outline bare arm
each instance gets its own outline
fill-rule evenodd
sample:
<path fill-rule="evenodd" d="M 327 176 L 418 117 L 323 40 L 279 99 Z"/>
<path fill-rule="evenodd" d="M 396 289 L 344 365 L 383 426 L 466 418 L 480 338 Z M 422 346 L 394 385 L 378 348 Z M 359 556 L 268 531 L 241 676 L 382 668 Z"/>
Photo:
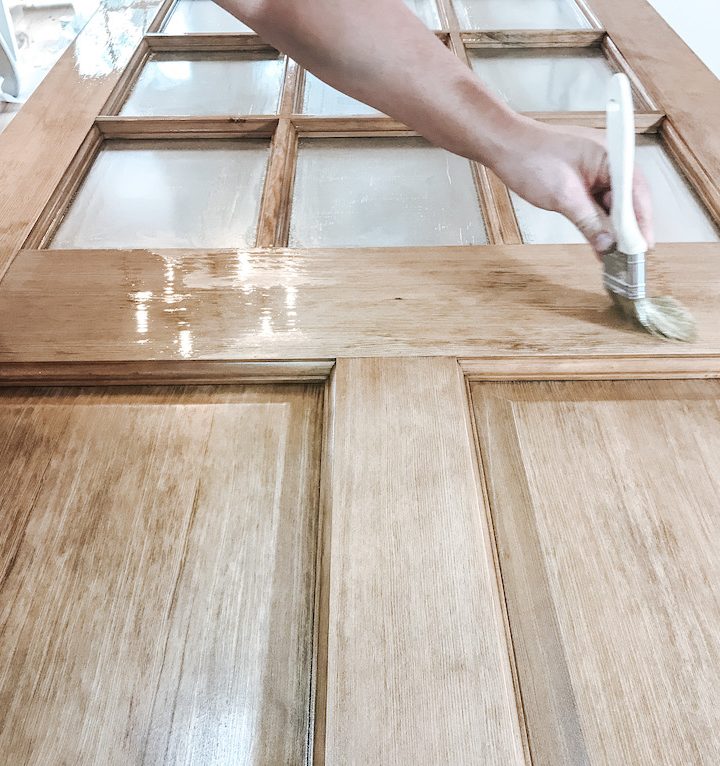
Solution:
<path fill-rule="evenodd" d="M 600 132 L 545 125 L 518 115 L 486 89 L 477 76 L 428 30 L 400 0 L 215 0 L 221 6 L 256 30 L 264 39 L 291 56 L 323 81 L 405 123 L 436 145 L 485 165 L 497 173 L 509 187 L 537 206 L 563 213 L 580 228 L 598 253 L 608 249 L 613 241 L 607 214 L 609 199 L 609 179 L 606 153 Z M 646 238 L 653 245 L 650 202 L 641 177 L 636 181 L 636 211 Z"/>

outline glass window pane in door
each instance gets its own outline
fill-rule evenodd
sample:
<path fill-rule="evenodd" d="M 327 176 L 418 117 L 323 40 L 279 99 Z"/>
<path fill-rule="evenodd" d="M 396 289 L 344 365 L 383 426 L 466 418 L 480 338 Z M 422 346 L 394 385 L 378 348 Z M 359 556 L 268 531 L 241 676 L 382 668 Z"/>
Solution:
<path fill-rule="evenodd" d="M 262 191 L 269 151 L 269 141 L 253 139 L 235 140 L 161 141 L 111 141 L 104 145 L 69 208 L 50 246 L 54 248 L 170 248 L 176 247 L 221 248 L 254 246 Z"/>
<path fill-rule="evenodd" d="M 304 114 L 328 116 L 380 115 L 381 112 L 366 104 L 342 93 L 306 71 L 304 89 L 302 110 Z"/>
<path fill-rule="evenodd" d="M 441 25 L 437 7 L 435 0 L 404 0 L 405 4 L 415 13 L 426 26 L 432 30 L 439 30 Z"/>
<path fill-rule="evenodd" d="M 655 136 L 638 135 L 636 163 L 647 179 L 653 204 L 655 237 L 658 242 L 697 242 L 718 241 L 719 233 L 709 214 L 678 168 L 663 148 L 659 139 Z M 540 244 L 572 243 L 585 241 L 579 231 L 563 216 L 534 207 L 511 192 L 513 204 L 524 241 L 529 244 L 535 243 Z"/>
<path fill-rule="evenodd" d="M 460 27 L 464 29 L 491 30 L 508 29 L 578 29 L 591 27 L 587 19 L 573 0 L 453 0 Z"/>
<path fill-rule="evenodd" d="M 159 53 L 150 56 L 120 113 L 126 115 L 170 116 L 177 115 L 239 115 L 272 114 L 277 112 L 285 61 L 279 56 L 245 56 L 241 54 L 183 53 Z"/>
<path fill-rule="evenodd" d="M 646 177 L 652 197 L 656 235 L 659 242 L 691 242 L 718 241 L 719 233 L 706 209 L 677 166 L 664 149 L 658 136 L 638 136 L 636 162 Z"/>
<path fill-rule="evenodd" d="M 163 27 L 162 32 L 169 34 L 206 33 L 240 33 L 244 34 L 253 33 L 253 30 L 216 4 L 213 0 L 178 0 Z"/>
<path fill-rule="evenodd" d="M 430 145 L 422 139 L 358 138 L 354 139 L 303 139 L 299 149 L 290 228 L 290 245 L 294 247 L 361 247 L 478 244 L 487 242 L 485 229 L 469 161 Z"/>
<path fill-rule="evenodd" d="M 473 69 L 486 85 L 516 110 L 528 112 L 561 111 L 605 111 L 607 88 L 613 71 L 602 52 L 596 49 L 576 48 L 577 49 L 504 51 L 490 50 L 471 50 L 470 57 Z"/>

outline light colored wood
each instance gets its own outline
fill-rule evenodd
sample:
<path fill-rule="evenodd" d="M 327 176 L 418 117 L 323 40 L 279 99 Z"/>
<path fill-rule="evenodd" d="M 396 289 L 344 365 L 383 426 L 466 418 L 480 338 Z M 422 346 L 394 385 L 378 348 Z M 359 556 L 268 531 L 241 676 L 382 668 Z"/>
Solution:
<path fill-rule="evenodd" d="M 606 123 L 606 117 L 604 112 L 525 112 L 527 116 L 545 123 L 594 128 L 604 130 Z M 664 118 L 663 112 L 638 112 L 635 117 L 635 128 L 637 133 L 655 132 L 661 124 Z"/>
<path fill-rule="evenodd" d="M 576 704 L 572 694 L 572 686 L 539 544 L 532 520 L 530 491 L 524 479 L 520 449 L 513 437 L 512 411 L 506 400 L 482 399 L 485 408 L 476 412 L 475 429 L 487 491 L 487 502 L 492 511 L 493 530 L 513 650 L 513 663 L 523 704 L 523 717 L 527 732 L 532 764 L 569 764 L 585 766 L 589 763 Z M 502 492 L 502 505 L 498 501 L 498 492 Z M 470 392 L 478 391 L 474 385 Z"/>
<path fill-rule="evenodd" d="M 277 52 L 275 48 L 264 41 L 258 36 L 254 34 L 202 33 L 171 35 L 160 33 L 146 35 L 145 40 L 150 50 L 154 52 L 215 52 L 219 51 L 256 52 Z"/>
<path fill-rule="evenodd" d="M 720 132 L 713 127 L 720 124 L 720 82 L 645 0 L 591 0 L 592 10 L 599 18 L 631 68 L 639 78 L 660 110 L 667 114 L 670 121 L 695 154 L 699 164 L 711 178 L 720 179 Z"/>
<path fill-rule="evenodd" d="M 0 135 L 0 165 L 3 175 L 0 191 L 0 279 L 24 242 L 91 128 L 95 118 L 107 100 L 160 5 L 160 0 L 130 0 L 120 4 L 104 0 L 77 40 L 69 48 L 27 101 L 21 112 Z M 134 13 L 144 20 L 139 26 L 133 18 Z"/>
<path fill-rule="evenodd" d="M 0 364 L 0 386 L 61 385 L 142 385 L 161 383 L 179 385 L 248 383 L 304 381 L 324 381 L 329 377 L 333 364 L 331 360 L 309 360 L 301 362 L 277 362 L 259 361 L 255 362 L 207 361 L 159 361 L 100 363 L 81 363 L 53 362 L 45 364 L 28 364 L 18 363 Z"/>
<path fill-rule="evenodd" d="M 461 32 L 460 36 L 466 48 L 542 48 L 595 47 L 599 46 L 605 36 L 604 31 L 583 29 L 581 30 L 504 30 Z"/>
<path fill-rule="evenodd" d="M 606 357 L 658 357 L 658 373 L 674 358 L 681 368 L 687 359 L 706 357 L 714 370 L 720 349 L 716 286 L 720 281 L 720 244 L 660 245 L 648 265 L 651 294 L 673 294 L 696 315 L 700 339 L 688 344 L 664 342 L 635 329 L 615 313 L 601 285 L 601 268 L 588 246 L 484 246 L 443 248 L 245 251 L 30 251 L 20 254 L 0 286 L 0 315 L 13 318 L 0 326 L 0 362 L 172 360 L 176 359 L 243 360 L 332 359 L 337 357 L 414 355 L 519 358 L 531 363 L 534 358 L 568 356 L 587 359 L 588 367 L 597 373 Z M 191 338 L 191 349 L 183 348 L 181 332 Z"/>
<path fill-rule="evenodd" d="M 417 133 L 408 129 L 403 123 L 384 116 L 330 117 L 320 117 L 309 115 L 296 115 L 292 116 L 292 122 L 300 136 L 314 137 L 318 134 L 337 136 L 368 135 L 418 135 Z"/>
<path fill-rule="evenodd" d="M 332 516 L 333 512 L 333 492 L 332 481 L 333 475 L 336 398 L 335 371 L 334 367 L 324 388 L 322 451 L 321 459 L 318 531 L 313 632 L 313 664 L 311 680 L 311 698 L 312 756 L 307 762 L 313 766 L 325 766 L 327 699 L 328 640 L 330 629 L 329 600 L 330 594 Z"/>
<path fill-rule="evenodd" d="M 616 71 L 623 72 L 627 75 L 630 80 L 632 88 L 636 101 L 636 111 L 639 104 L 644 111 L 658 111 L 657 107 L 641 81 L 633 71 L 613 41 L 606 35 L 601 46 L 604 54 L 610 61 Z"/>
<path fill-rule="evenodd" d="M 54 190 L 45 208 L 32 229 L 25 243 L 25 247 L 45 247 L 51 240 L 60 224 L 70 202 L 81 185 L 86 175 L 102 147 L 103 137 L 97 126 L 93 126 L 73 158 L 60 182 Z"/>
<path fill-rule="evenodd" d="M 574 380 L 642 380 L 665 379 L 705 379 L 720 378 L 720 356 L 668 356 L 658 353 L 648 356 L 637 355 L 617 356 L 604 355 L 593 358 L 589 356 L 529 356 L 518 355 L 514 356 L 460 359 L 461 367 L 468 378 L 475 381 Z"/>
<path fill-rule="evenodd" d="M 716 764 L 720 758 L 720 609 L 715 586 L 720 578 L 720 515 L 720 384 L 716 381 L 474 384 L 471 389 L 498 546 L 534 766 L 565 764 Z"/>
<path fill-rule="evenodd" d="M 496 212 L 500 230 L 500 243 L 518 245 L 523 243 L 522 237 L 508 189 L 498 176 L 488 169 L 486 173 L 487 181 L 487 194 L 491 202 L 491 206 Z"/>
<path fill-rule="evenodd" d="M 270 158 L 263 191 L 256 244 L 260 248 L 269 248 L 286 246 L 288 236 L 291 198 L 297 155 L 297 135 L 291 121 L 287 118 L 281 118 L 272 140 Z"/>
<path fill-rule="evenodd" d="M 222 138 L 247 136 L 260 137 L 271 137 L 278 123 L 278 116 L 206 116 L 202 117 L 192 116 L 153 117 L 137 116 L 99 116 L 96 121 L 97 127 L 105 138 L 122 139 Z"/>
<path fill-rule="evenodd" d="M 136 49 L 130 60 L 108 99 L 100 111 L 100 114 L 113 115 L 118 113 L 127 99 L 138 77 L 151 56 L 151 51 L 144 38 Z"/>
<path fill-rule="evenodd" d="M 299 102 L 301 86 L 300 80 L 301 76 L 301 67 L 292 59 L 286 57 L 286 62 L 282 90 L 279 107 L 279 114 L 283 117 L 288 117 L 296 111 L 296 106 Z"/>
<path fill-rule="evenodd" d="M 449 764 L 525 764 L 487 530 L 479 497 L 465 413 L 467 402 L 460 370 L 453 360 L 368 360 L 339 360 L 335 373 L 334 456 L 332 471 L 332 517 L 328 655 L 326 764 Z"/>
<path fill-rule="evenodd" d="M 18 389 L 0 394 L 2 493 L 0 621 L 0 752 L 12 764 L 245 763 L 303 763 L 307 751 L 322 385 L 149 389 Z"/>
<path fill-rule="evenodd" d="M 471 165 L 473 178 L 479 199 L 486 231 L 488 244 L 496 245 L 505 243 L 502 214 L 496 203 L 490 178 L 491 173 L 488 169 L 478 163 L 473 162 Z"/>

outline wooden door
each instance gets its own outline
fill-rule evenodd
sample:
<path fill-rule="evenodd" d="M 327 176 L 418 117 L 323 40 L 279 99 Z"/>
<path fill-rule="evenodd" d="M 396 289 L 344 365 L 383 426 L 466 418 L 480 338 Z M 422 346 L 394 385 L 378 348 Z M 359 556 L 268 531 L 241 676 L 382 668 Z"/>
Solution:
<path fill-rule="evenodd" d="M 720 330 L 716 294 L 720 278 L 720 134 L 720 85 L 643 0 L 538 3 L 429 0 L 410 4 L 447 45 L 516 106 L 543 120 L 602 127 L 598 84 L 612 70 L 628 71 L 635 90 L 641 160 L 654 185 L 660 241 L 650 269 L 653 291 L 670 291 L 691 308 L 700 326 L 694 344 L 665 343 L 637 332 L 612 313 L 590 251 L 563 222 L 526 206 L 484 169 L 431 147 L 403 126 L 332 91 L 206 0 L 106 2 L 0 139 L 0 466 L 0 762 L 8 764 L 593 764 L 716 764 L 720 758 L 720 555 Z"/>

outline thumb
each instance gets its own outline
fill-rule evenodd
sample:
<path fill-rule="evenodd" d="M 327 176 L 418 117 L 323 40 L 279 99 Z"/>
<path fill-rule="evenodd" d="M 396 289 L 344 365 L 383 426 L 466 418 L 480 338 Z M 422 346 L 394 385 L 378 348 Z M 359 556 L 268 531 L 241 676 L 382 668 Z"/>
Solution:
<path fill-rule="evenodd" d="M 610 219 L 605 210 L 583 189 L 581 194 L 572 199 L 562 212 L 572 221 L 589 242 L 599 257 L 613 248 L 615 244 L 615 239 Z"/>

